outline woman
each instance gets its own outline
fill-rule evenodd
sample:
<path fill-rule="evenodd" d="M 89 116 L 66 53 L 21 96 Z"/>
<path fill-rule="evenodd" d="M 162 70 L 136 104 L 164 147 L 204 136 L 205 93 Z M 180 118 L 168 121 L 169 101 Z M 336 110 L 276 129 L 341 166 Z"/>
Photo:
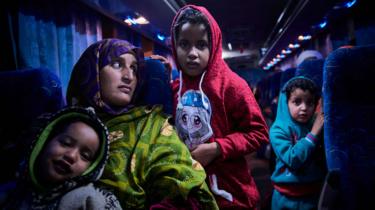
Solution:
<path fill-rule="evenodd" d="M 162 209 L 183 208 L 198 209 L 218 209 L 217 205 L 205 182 L 206 175 L 201 165 L 192 159 L 187 148 L 179 139 L 174 129 L 168 122 L 168 118 L 162 112 L 162 106 L 141 106 L 137 104 L 142 88 L 142 79 L 145 73 L 142 67 L 143 57 L 143 52 L 126 41 L 115 39 L 106 39 L 93 44 L 80 57 L 73 70 L 67 93 L 67 102 L 71 105 L 89 106 L 93 107 L 109 129 L 110 135 L 110 156 L 102 178 L 100 182 L 103 186 L 112 190 L 119 199 L 123 209 L 143 209 L 147 208 Z"/>

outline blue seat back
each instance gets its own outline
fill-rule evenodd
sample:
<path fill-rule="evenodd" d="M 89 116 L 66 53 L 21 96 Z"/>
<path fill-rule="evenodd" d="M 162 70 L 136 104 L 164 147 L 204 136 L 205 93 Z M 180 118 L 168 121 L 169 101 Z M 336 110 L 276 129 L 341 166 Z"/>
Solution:
<path fill-rule="evenodd" d="M 375 46 L 368 46 L 364 47 L 357 47 L 349 49 L 339 49 L 331 53 L 324 64 L 323 85 L 324 111 L 325 112 L 324 133 L 324 137 L 328 169 L 330 171 L 338 170 L 340 179 L 339 184 L 342 206 L 347 209 L 367 209 L 367 207 L 374 209 L 373 195 L 375 194 L 375 99 L 374 95 L 375 63 Z"/>
<path fill-rule="evenodd" d="M 270 104 L 274 98 L 278 96 L 280 91 L 280 86 L 281 78 L 283 74 L 283 72 L 279 71 L 281 72 L 277 72 L 270 77 L 269 86 L 270 90 L 268 98 Z"/>
<path fill-rule="evenodd" d="M 281 76 L 280 83 L 280 90 L 282 89 L 286 82 L 290 79 L 295 76 L 296 68 L 289 68 L 284 71 L 283 72 Z"/>
<path fill-rule="evenodd" d="M 48 112 L 55 112 L 64 106 L 65 104 L 63 97 L 61 85 L 59 78 L 51 71 L 47 69 L 24 69 L 26 70 L 5 71 L 0 73 L 0 94 L 2 98 L 0 105 L 0 146 L 0 160 L 2 163 L 5 159 L 10 166 L 17 167 L 17 162 L 12 156 L 17 154 L 10 154 L 13 151 L 8 148 L 13 148 L 15 143 L 19 140 L 20 134 L 29 128 L 33 120 L 43 113 Z M 8 177 L 3 173 L 1 177 L 3 178 Z M 5 171 L 10 171 L 9 169 Z"/>
<path fill-rule="evenodd" d="M 163 111 L 167 114 L 172 114 L 173 108 L 172 100 L 173 100 L 172 94 L 172 90 L 170 84 L 170 76 L 168 71 L 161 61 L 153 59 L 145 59 L 145 79 L 143 89 L 140 96 L 140 104 L 145 105 L 154 105 L 158 104 L 163 105 Z"/>
<path fill-rule="evenodd" d="M 304 76 L 314 81 L 317 86 L 321 89 L 322 87 L 323 71 L 324 59 L 314 59 L 312 60 L 306 60 L 301 63 L 297 68 L 295 74 L 295 76 Z"/>

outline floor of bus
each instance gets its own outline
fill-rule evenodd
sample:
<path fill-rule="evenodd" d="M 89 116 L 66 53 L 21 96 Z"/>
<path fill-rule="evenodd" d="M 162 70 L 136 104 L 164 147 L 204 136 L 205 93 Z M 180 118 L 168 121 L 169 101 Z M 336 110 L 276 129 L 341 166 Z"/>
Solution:
<path fill-rule="evenodd" d="M 261 210 L 266 210 L 270 209 L 271 198 L 273 189 L 272 186 L 270 179 L 271 172 L 270 171 L 270 165 L 269 167 L 270 162 L 269 160 L 263 157 L 259 157 L 258 153 L 253 153 L 247 156 L 246 156 L 249 166 L 250 167 L 252 176 L 253 176 L 259 191 L 261 198 Z"/>

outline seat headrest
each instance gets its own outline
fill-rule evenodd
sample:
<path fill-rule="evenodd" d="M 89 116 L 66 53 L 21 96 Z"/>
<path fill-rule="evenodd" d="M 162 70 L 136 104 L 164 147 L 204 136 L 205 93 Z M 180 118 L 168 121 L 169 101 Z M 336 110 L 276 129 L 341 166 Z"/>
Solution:
<path fill-rule="evenodd" d="M 170 84 L 170 74 L 162 62 L 158 60 L 152 59 L 145 59 L 145 75 L 144 79 L 145 79 L 140 95 L 140 105 L 154 105 L 158 104 L 163 105 L 164 112 L 168 114 L 172 114 L 172 90 Z"/>

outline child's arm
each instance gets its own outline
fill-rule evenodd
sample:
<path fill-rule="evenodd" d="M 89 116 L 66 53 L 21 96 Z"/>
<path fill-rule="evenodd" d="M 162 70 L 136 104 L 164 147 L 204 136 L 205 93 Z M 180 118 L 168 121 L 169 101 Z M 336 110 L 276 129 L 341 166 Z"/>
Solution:
<path fill-rule="evenodd" d="M 231 125 L 229 134 L 224 137 L 216 138 L 215 141 L 219 144 L 221 151 L 221 158 L 225 159 L 230 158 L 234 158 L 248 154 L 257 150 L 262 143 L 268 143 L 268 129 L 259 107 L 251 90 L 244 80 L 240 80 L 231 87 L 225 92 L 225 99 L 224 103 L 228 118 L 229 124 Z"/>
<path fill-rule="evenodd" d="M 297 140 L 294 134 L 288 134 L 291 132 L 283 130 L 277 126 L 273 126 L 270 131 L 270 140 L 271 144 L 276 156 L 291 170 L 296 170 L 302 167 L 310 158 L 318 143 L 318 140 L 314 134 L 308 133 L 307 136 Z"/>
<path fill-rule="evenodd" d="M 206 166 L 215 159 L 215 158 L 220 156 L 221 154 L 221 150 L 219 144 L 216 142 L 210 142 L 212 143 L 207 143 L 198 145 L 195 149 L 191 151 L 191 154 L 194 159 L 204 166 Z"/>

